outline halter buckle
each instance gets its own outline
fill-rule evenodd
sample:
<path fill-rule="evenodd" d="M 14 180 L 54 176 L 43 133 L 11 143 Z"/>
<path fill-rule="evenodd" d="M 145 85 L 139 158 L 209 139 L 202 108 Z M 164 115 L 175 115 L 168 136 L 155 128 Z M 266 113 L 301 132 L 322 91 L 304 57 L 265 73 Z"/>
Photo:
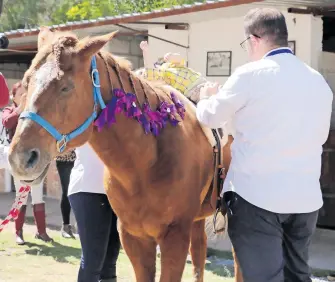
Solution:
<path fill-rule="evenodd" d="M 67 145 L 67 141 L 68 143 L 66 135 L 63 135 L 61 139 L 56 142 L 57 149 L 59 153 L 62 153 L 65 149 Z"/>
<path fill-rule="evenodd" d="M 95 74 L 99 74 L 98 70 L 96 68 L 92 70 L 91 76 L 92 80 L 92 85 L 93 83 L 94 87 L 100 88 L 101 87 L 100 84 L 96 84 L 95 79 Z"/>

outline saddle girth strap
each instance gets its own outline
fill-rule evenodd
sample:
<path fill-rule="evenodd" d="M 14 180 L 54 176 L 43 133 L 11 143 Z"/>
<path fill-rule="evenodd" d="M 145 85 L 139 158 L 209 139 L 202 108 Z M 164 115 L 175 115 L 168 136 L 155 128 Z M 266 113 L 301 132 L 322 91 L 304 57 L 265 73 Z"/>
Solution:
<path fill-rule="evenodd" d="M 218 213 L 221 212 L 224 216 L 224 207 L 222 207 L 222 202 L 220 194 L 223 187 L 223 182 L 222 173 L 224 172 L 223 161 L 223 157 L 220 137 L 215 129 L 212 130 L 215 139 L 216 141 L 216 145 L 214 148 L 214 170 L 213 189 L 217 190 L 216 196 L 214 192 L 212 194 L 211 203 L 214 204 L 215 202 L 215 213 L 213 218 L 214 232 L 215 234 L 223 231 L 225 229 L 223 228 L 219 230 L 216 229 L 216 222 Z"/>

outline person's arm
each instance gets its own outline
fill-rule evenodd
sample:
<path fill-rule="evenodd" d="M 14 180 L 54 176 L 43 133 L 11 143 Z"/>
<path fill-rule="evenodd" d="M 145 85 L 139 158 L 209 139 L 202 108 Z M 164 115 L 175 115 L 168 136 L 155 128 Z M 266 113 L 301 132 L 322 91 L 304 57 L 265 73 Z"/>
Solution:
<path fill-rule="evenodd" d="M 148 43 L 147 41 L 143 41 L 140 43 L 140 47 L 142 51 L 144 66 L 145 68 L 149 68 L 149 48 Z"/>
<path fill-rule="evenodd" d="M 18 122 L 19 117 L 20 113 L 18 110 L 18 108 L 12 107 L 5 107 L 2 114 L 2 122 L 3 126 L 7 129 L 11 129 L 15 128 Z"/>
<path fill-rule="evenodd" d="M 164 59 L 165 61 L 175 65 L 176 66 L 178 66 L 185 67 L 186 65 L 184 58 L 178 53 L 167 53 L 164 57 Z"/>
<path fill-rule="evenodd" d="M 2 73 L 0 73 L 0 108 L 2 108 L 6 106 L 9 102 L 9 91 L 8 86 L 4 77 Z"/>
<path fill-rule="evenodd" d="M 218 91 L 217 94 L 210 97 L 205 97 L 204 99 L 200 100 L 197 106 L 196 114 L 199 122 L 211 128 L 219 128 L 223 126 L 232 119 L 235 113 L 246 105 L 249 98 L 250 81 L 250 77 L 247 73 L 235 72 L 227 81 Z"/>

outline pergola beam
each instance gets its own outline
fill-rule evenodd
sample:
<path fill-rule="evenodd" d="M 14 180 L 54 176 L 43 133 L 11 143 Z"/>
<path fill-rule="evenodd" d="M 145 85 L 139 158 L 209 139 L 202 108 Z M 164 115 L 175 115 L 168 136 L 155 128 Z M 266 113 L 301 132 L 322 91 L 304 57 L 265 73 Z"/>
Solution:
<path fill-rule="evenodd" d="M 299 8 L 288 8 L 288 13 L 301 14 L 312 14 L 315 16 L 322 16 L 331 17 L 335 17 L 335 14 L 334 7 L 331 7 L 315 8 L 310 7 L 305 9 Z"/>

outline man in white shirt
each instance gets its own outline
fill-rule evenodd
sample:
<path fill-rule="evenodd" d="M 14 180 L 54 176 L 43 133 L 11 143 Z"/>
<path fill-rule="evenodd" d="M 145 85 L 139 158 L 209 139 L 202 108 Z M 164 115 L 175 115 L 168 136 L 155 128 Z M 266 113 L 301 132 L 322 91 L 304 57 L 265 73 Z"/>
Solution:
<path fill-rule="evenodd" d="M 317 222 L 318 211 L 323 203 L 319 180 L 321 168 L 322 146 L 325 142 L 329 133 L 333 94 L 322 76 L 297 58 L 288 47 L 288 33 L 285 18 L 280 12 L 274 9 L 252 9 L 245 17 L 245 39 L 241 44 L 247 51 L 252 62 L 237 69 L 222 88 L 218 90 L 217 85 L 207 85 L 201 92 L 202 99 L 197 106 L 197 117 L 200 122 L 212 128 L 222 127 L 231 119 L 234 130 L 234 141 L 231 147 L 232 159 L 224 185 L 224 196 L 228 209 L 228 231 L 244 277 L 244 282 L 304 282 L 311 281 L 308 263 L 308 247 Z"/>

